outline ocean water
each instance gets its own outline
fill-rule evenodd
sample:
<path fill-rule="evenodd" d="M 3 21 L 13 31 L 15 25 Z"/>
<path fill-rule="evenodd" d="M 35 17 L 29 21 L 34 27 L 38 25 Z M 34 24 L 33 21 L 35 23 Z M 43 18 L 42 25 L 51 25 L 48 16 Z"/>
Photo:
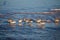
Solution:
<path fill-rule="evenodd" d="M 57 26 L 54 22 L 54 21 L 56 17 L 59 18 L 60 18 L 60 12 L 57 12 L 53 14 L 34 14 L 29 12 L 51 12 L 51 9 L 59 9 L 60 7 L 60 0 L 0 0 L 0 40 L 60 40 L 60 21 Z M 21 23 L 24 25 L 23 26 L 19 26 L 18 24 L 18 20 L 20 19 L 24 19 L 22 18 L 28 18 L 33 19 L 34 23 L 33 21 L 32 26 L 27 25 L 25 25 L 29 23 L 23 23 L 25 22 Z M 36 19 L 39 18 L 43 20 L 49 20 L 47 19 L 51 20 L 51 23 L 45 23 L 44 28 L 39 28 L 42 26 L 37 26 L 37 24 L 34 20 Z M 11 25 L 6 21 L 10 18 L 11 18 L 17 22 L 15 23 L 17 24 Z M 24 12 L 28 12 L 28 14 L 23 14 Z M 19 13 L 18 14 L 18 12 L 19 12 Z M 21 12 L 21 13 L 20 14 L 20 12 Z"/>
<path fill-rule="evenodd" d="M 52 9 L 58 8 L 59 10 L 60 6 L 60 0 L 56 1 L 58 0 L 12 0 L 14 1 L 10 0 L 1 0 L 0 3 L 0 12 L 5 13 L 10 12 L 41 12 L 50 11 Z M 3 11 L 4 11 L 5 12 L 3 12 Z"/>
<path fill-rule="evenodd" d="M 56 15 L 56 17 L 60 17 L 60 16 L 58 16 L 57 14 L 53 15 L 52 14 L 51 15 L 46 15 L 46 14 L 44 15 L 44 14 L 40 14 L 40 15 L 39 14 L 31 14 L 31 13 L 30 14 L 19 14 L 17 13 L 17 14 L 13 13 L 13 14 L 9 14 L 9 15 L 6 14 L 6 15 L 4 14 L 5 16 L 3 18 L 1 16 L 0 19 L 1 21 L 4 21 L 2 23 L 0 23 L 0 40 L 60 40 L 60 21 L 58 25 L 57 25 L 54 23 L 55 15 Z M 24 18 L 36 19 L 39 18 L 44 20 L 48 20 L 48 19 L 51 20 L 51 23 L 45 23 L 44 28 L 39 28 L 44 26 L 37 26 L 37 23 L 36 22 L 31 23 L 32 24 L 32 26 L 29 26 L 29 25 L 25 25 L 29 23 L 22 23 L 22 26 L 20 26 L 18 25 L 18 21 L 19 19 L 23 19 Z M 11 18 L 16 21 L 16 24 L 15 25 L 11 25 L 7 21 L 9 18 Z M 59 13 L 58 13 L 59 14 Z"/>

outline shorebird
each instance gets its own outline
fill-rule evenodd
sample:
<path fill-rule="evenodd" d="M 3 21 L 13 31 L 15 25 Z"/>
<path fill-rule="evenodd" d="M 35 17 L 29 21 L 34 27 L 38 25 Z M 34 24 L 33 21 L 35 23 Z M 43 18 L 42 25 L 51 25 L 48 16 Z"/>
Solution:
<path fill-rule="evenodd" d="M 17 21 L 13 21 L 9 23 L 14 24 L 17 23 L 15 22 Z"/>
<path fill-rule="evenodd" d="M 39 19 L 35 21 L 37 22 L 38 23 L 39 23 L 43 20 Z"/>
<path fill-rule="evenodd" d="M 8 22 L 11 24 L 15 24 L 17 22 L 11 19 L 8 19 Z"/>
<path fill-rule="evenodd" d="M 32 23 L 33 22 L 32 19 L 24 19 L 24 21 L 28 23 Z"/>
<path fill-rule="evenodd" d="M 12 22 L 13 20 L 12 19 L 8 19 L 8 22 Z"/>
<path fill-rule="evenodd" d="M 55 19 L 55 23 L 59 23 L 60 20 L 57 18 Z"/>
<path fill-rule="evenodd" d="M 24 21 L 22 20 L 21 18 L 18 22 L 20 23 Z"/>

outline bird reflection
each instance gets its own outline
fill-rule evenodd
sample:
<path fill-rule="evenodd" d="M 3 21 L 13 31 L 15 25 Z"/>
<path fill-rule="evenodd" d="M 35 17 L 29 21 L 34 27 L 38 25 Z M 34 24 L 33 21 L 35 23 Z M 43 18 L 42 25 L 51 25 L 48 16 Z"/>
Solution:
<path fill-rule="evenodd" d="M 33 21 L 31 20 L 33 19 L 26 19 L 25 17 L 24 22 L 27 22 L 24 24 L 31 26 L 32 26 Z"/>
<path fill-rule="evenodd" d="M 20 26 L 22 26 L 22 23 L 17 24 Z"/>
<path fill-rule="evenodd" d="M 23 20 L 21 19 L 18 20 L 19 24 L 17 25 L 22 26 L 22 24 Z"/>
<path fill-rule="evenodd" d="M 45 28 L 45 21 L 40 19 L 38 20 L 37 21 L 37 25 L 41 28 Z"/>
<path fill-rule="evenodd" d="M 50 20 L 46 20 L 47 23 L 51 23 L 51 21 Z"/>
<path fill-rule="evenodd" d="M 40 28 L 45 28 L 45 23 L 37 23 L 37 26 Z"/>

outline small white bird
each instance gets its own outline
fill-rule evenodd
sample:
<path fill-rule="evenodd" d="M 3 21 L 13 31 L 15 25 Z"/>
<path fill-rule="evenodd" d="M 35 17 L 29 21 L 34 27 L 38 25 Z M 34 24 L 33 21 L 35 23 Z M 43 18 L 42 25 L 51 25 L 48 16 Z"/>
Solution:
<path fill-rule="evenodd" d="M 14 20 L 10 19 L 9 18 L 8 22 L 12 22 Z"/>
<path fill-rule="evenodd" d="M 38 23 L 39 23 L 43 20 L 39 19 L 35 21 L 37 22 Z"/>
<path fill-rule="evenodd" d="M 9 23 L 14 24 L 17 23 L 15 22 L 17 21 L 13 21 Z"/>
<path fill-rule="evenodd" d="M 59 23 L 60 20 L 57 18 L 56 20 L 55 18 L 55 23 Z"/>
<path fill-rule="evenodd" d="M 21 23 L 23 20 L 20 19 L 18 22 Z"/>

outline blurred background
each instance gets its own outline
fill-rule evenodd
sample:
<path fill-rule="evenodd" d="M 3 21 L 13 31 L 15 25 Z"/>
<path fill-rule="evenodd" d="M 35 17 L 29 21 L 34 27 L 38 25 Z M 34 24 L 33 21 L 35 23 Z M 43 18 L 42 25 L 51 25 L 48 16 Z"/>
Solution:
<path fill-rule="evenodd" d="M 0 0 L 0 40 L 60 40 L 60 0 Z"/>
<path fill-rule="evenodd" d="M 12 0 L 14 1 L 10 0 L 0 0 L 0 9 L 1 7 L 0 11 L 3 12 L 3 11 L 6 12 L 37 12 L 50 11 L 50 9 L 60 8 L 60 0 Z"/>

